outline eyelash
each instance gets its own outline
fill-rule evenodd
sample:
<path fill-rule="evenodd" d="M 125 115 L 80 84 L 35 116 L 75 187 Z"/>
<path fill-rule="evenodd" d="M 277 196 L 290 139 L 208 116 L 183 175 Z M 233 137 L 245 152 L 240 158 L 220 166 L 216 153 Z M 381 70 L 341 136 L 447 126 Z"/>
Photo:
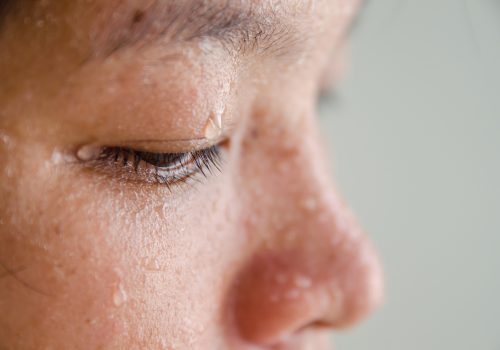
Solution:
<path fill-rule="evenodd" d="M 204 149 L 190 152 L 180 153 L 156 153 L 140 151 L 122 147 L 106 147 L 101 150 L 99 156 L 93 161 L 95 167 L 101 170 L 112 171 L 114 175 L 126 180 L 139 181 L 149 183 L 163 184 L 170 188 L 175 185 L 181 185 L 186 183 L 200 174 L 206 177 L 211 174 L 216 170 L 221 172 L 221 160 L 220 147 L 217 145 Z"/>

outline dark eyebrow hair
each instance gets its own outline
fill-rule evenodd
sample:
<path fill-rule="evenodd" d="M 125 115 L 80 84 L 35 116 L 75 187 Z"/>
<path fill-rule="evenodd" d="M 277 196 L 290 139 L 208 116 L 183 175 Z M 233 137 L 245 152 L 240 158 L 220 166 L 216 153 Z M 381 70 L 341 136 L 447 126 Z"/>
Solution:
<path fill-rule="evenodd" d="M 105 57 L 125 48 L 137 45 L 142 42 L 151 42 L 160 38 L 167 38 L 171 42 L 189 41 L 199 38 L 208 37 L 218 39 L 229 50 L 235 50 L 240 52 L 249 50 L 279 54 L 284 50 L 298 44 L 305 39 L 303 35 L 298 35 L 296 28 L 282 15 L 269 8 L 264 9 L 255 7 L 248 2 L 229 0 L 217 5 L 198 0 L 174 1 L 167 1 L 158 0 L 146 8 L 137 8 L 127 13 L 122 21 L 110 25 L 104 30 L 100 32 L 94 43 L 92 57 Z"/>
<path fill-rule="evenodd" d="M 14 1 L 15 0 L 0 0 L 0 28 L 4 20 L 5 16 L 6 16 L 10 9 Z"/>

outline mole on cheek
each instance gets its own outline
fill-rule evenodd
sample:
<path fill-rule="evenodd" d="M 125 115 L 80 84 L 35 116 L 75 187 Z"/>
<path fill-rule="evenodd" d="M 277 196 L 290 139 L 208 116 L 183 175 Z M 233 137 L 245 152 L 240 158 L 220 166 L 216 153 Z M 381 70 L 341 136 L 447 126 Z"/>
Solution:
<path fill-rule="evenodd" d="M 145 13 L 141 10 L 136 10 L 132 18 L 132 25 L 134 25 L 142 21 L 144 18 Z"/>

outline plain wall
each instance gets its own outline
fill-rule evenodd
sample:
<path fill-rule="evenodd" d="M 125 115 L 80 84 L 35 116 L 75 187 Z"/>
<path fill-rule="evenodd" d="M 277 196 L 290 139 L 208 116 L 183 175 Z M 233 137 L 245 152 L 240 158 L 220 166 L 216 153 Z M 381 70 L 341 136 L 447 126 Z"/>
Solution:
<path fill-rule="evenodd" d="M 332 156 L 337 183 L 379 250 L 386 270 L 386 302 L 382 309 L 358 328 L 334 335 L 338 350 L 420 350 L 424 349 L 477 350 L 500 350 L 500 18 L 500 0 L 374 0 L 368 3 L 351 40 L 351 69 L 335 92 L 335 98 L 320 103 L 321 122 Z"/>

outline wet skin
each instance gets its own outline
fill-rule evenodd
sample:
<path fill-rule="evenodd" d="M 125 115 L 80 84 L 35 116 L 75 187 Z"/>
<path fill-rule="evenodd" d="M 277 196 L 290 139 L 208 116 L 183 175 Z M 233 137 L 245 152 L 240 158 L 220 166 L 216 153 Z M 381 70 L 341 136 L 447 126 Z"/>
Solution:
<path fill-rule="evenodd" d="M 338 194 L 330 177 L 316 128 L 315 103 L 326 73 L 339 50 L 359 3 L 350 0 L 272 1 L 75 0 L 71 1 L 13 1 L 4 12 L 0 27 L 0 326 L 0 349 L 327 349 L 328 330 L 353 325 L 369 314 L 382 298 L 381 268 L 372 247 Z"/>

